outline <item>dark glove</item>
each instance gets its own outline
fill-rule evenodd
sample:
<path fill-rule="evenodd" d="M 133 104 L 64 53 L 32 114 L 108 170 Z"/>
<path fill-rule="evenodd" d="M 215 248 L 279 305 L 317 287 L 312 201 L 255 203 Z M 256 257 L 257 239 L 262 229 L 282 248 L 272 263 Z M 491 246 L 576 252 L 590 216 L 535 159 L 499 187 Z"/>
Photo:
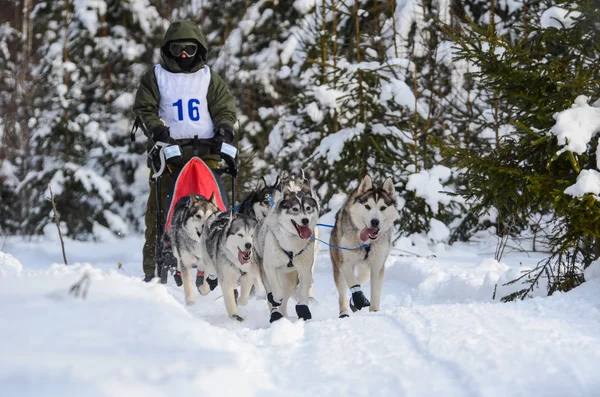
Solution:
<path fill-rule="evenodd" d="M 169 128 L 163 125 L 155 127 L 151 130 L 151 135 L 154 142 L 162 142 L 174 144 L 176 142 L 170 137 Z"/>
<path fill-rule="evenodd" d="M 214 130 L 213 147 L 216 153 L 220 153 L 222 143 L 226 143 L 231 144 L 234 138 L 234 133 L 233 129 L 229 126 L 225 125 L 219 125 Z"/>

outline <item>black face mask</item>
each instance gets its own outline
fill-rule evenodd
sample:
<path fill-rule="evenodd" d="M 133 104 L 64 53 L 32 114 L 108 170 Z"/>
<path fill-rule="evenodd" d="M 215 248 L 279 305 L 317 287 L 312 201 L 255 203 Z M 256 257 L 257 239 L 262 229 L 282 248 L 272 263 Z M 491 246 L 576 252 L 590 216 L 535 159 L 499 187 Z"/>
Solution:
<path fill-rule="evenodd" d="M 185 58 L 177 57 L 175 60 L 179 66 L 181 70 L 185 72 L 189 72 L 192 67 L 193 66 L 195 57 L 189 57 Z"/>

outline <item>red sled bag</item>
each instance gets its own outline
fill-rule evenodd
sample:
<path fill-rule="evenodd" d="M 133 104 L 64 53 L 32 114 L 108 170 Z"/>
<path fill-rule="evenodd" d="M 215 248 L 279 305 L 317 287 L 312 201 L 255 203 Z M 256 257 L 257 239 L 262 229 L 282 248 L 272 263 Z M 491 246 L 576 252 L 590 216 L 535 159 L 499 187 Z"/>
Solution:
<path fill-rule="evenodd" d="M 165 228 L 165 232 L 169 230 L 174 208 L 179 199 L 183 197 L 189 197 L 191 193 L 201 195 L 208 199 L 214 194 L 218 206 L 220 210 L 225 211 L 226 209 L 221 196 L 218 184 L 211 170 L 204 161 L 197 157 L 193 157 L 183 168 L 180 172 L 175 183 L 173 194 L 169 208 Z"/>

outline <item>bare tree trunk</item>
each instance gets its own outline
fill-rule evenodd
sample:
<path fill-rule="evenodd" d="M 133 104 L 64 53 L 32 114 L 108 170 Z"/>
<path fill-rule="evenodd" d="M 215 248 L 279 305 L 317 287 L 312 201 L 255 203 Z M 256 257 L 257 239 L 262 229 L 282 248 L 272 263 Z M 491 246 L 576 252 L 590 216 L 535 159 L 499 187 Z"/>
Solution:
<path fill-rule="evenodd" d="M 337 27 L 337 15 L 336 0 L 332 0 L 332 46 L 333 68 L 333 89 L 337 88 L 338 76 L 337 72 L 338 50 Z M 337 109 L 334 109 L 333 124 L 333 133 L 339 131 L 339 118 L 338 114 Z"/>
<path fill-rule="evenodd" d="M 357 63 L 361 63 L 362 59 L 362 56 L 360 48 L 361 44 L 360 34 L 359 11 L 360 3 L 359 5 L 359 0 L 355 0 L 355 10 L 354 14 L 355 20 L 355 35 L 356 57 Z M 358 77 L 358 81 L 359 87 L 358 86 L 359 102 L 359 120 L 361 123 L 365 123 L 364 106 L 363 77 L 362 71 L 359 69 L 357 73 Z"/>

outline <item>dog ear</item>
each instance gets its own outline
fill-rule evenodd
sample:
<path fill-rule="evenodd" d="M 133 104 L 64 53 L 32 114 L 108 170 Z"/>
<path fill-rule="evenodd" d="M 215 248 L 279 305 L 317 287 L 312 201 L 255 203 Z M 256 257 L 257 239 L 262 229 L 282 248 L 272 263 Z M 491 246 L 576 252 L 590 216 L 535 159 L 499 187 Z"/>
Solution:
<path fill-rule="evenodd" d="M 390 198 L 395 200 L 395 189 L 393 179 L 388 177 L 384 182 L 382 188 L 384 192 L 390 196 Z"/>
<path fill-rule="evenodd" d="M 278 174 L 277 177 L 274 183 L 271 187 L 277 190 L 281 189 L 280 188 L 281 182 L 280 176 Z"/>
<path fill-rule="evenodd" d="M 367 192 L 372 189 L 373 186 L 371 177 L 367 174 L 362 180 L 359 186 L 357 191 L 359 195 L 361 195 Z"/>
<path fill-rule="evenodd" d="M 209 201 L 218 208 L 218 206 L 216 198 L 215 192 L 212 192 L 211 196 L 210 197 Z"/>
<path fill-rule="evenodd" d="M 190 199 L 189 201 L 192 205 L 197 203 L 198 201 L 199 203 L 199 198 L 196 194 L 192 193 L 190 195 Z"/>
<path fill-rule="evenodd" d="M 264 177 L 261 177 L 259 180 L 255 189 L 256 192 L 260 192 L 261 190 L 265 189 L 267 185 L 265 180 Z"/>

